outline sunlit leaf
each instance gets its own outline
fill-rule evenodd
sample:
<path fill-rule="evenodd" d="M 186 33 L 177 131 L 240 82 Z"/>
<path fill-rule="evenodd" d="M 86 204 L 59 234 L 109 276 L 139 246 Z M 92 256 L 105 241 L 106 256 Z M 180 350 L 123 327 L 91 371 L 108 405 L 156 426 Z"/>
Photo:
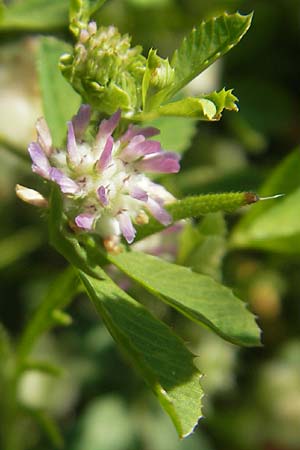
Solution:
<path fill-rule="evenodd" d="M 200 376 L 193 363 L 193 356 L 185 347 L 182 341 L 164 324 L 152 316 L 141 304 L 137 302 L 117 286 L 107 277 L 103 280 L 96 280 L 80 271 L 80 276 L 92 301 L 107 327 L 120 348 L 140 373 L 156 395 L 162 406 L 170 416 L 180 437 L 184 437 L 192 432 L 201 414 L 201 402 L 202 392 L 199 379 Z"/>
<path fill-rule="evenodd" d="M 159 258 L 141 253 L 133 252 L 127 252 L 114 256 L 109 254 L 108 259 L 127 275 L 139 283 L 148 290 L 189 318 L 194 321 L 208 326 L 225 339 L 236 344 L 248 346 L 260 344 L 260 332 L 253 315 L 247 309 L 245 304 L 240 300 L 226 287 L 216 282 L 208 276 L 196 273 L 187 268 L 167 262 Z"/>

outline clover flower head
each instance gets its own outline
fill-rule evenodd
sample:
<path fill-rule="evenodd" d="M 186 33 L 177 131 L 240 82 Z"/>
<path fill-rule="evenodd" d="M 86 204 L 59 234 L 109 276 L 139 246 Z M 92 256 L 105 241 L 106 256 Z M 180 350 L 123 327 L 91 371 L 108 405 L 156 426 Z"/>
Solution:
<path fill-rule="evenodd" d="M 144 224 L 148 222 L 148 213 L 165 226 L 170 224 L 172 219 L 164 207 L 165 203 L 173 201 L 174 197 L 162 186 L 152 181 L 144 172 L 163 173 L 175 173 L 179 171 L 179 158 L 176 153 L 163 151 L 159 142 L 147 139 L 160 132 L 153 127 L 141 128 L 131 124 L 125 133 L 116 139 L 112 136 L 119 123 L 122 114 L 118 110 L 112 117 L 101 122 L 93 143 L 86 141 L 84 136 L 90 120 L 91 111 L 89 105 L 82 105 L 77 114 L 68 124 L 66 150 L 54 148 L 49 130 L 44 119 L 39 119 L 37 123 L 37 141 L 30 144 L 28 149 L 32 162 L 32 170 L 45 179 L 57 183 L 63 196 L 63 207 L 70 224 L 78 230 L 95 233 L 101 236 L 107 249 L 112 250 L 118 245 L 121 234 L 129 244 L 134 240 L 136 232 L 134 224 Z"/>

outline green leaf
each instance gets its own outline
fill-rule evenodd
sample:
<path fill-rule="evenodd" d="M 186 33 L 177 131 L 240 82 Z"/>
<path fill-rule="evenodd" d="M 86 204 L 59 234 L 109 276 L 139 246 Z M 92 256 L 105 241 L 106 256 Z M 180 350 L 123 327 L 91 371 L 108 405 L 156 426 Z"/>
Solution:
<path fill-rule="evenodd" d="M 169 263 L 153 256 L 135 252 L 130 252 L 113 256 L 108 254 L 108 259 L 127 275 L 139 283 L 146 289 L 190 319 L 198 323 L 207 325 L 226 340 L 239 345 L 251 346 L 260 344 L 260 332 L 253 315 L 248 311 L 245 304 L 241 301 L 226 287 L 216 282 L 208 276 L 195 273 L 188 268 Z"/>
<path fill-rule="evenodd" d="M 222 281 L 222 269 L 221 264 L 226 248 L 226 241 L 225 237 L 226 231 L 226 223 L 222 213 L 213 213 L 205 216 L 198 226 L 188 223 L 184 228 L 180 236 L 180 242 L 178 258 L 177 260 L 178 264 L 192 268 L 193 271 L 208 275 L 218 281 Z"/>
<path fill-rule="evenodd" d="M 185 437 L 193 431 L 201 414 L 200 406 L 202 394 L 199 378 L 199 374 L 193 363 L 193 356 L 185 347 L 182 341 L 164 324 L 152 316 L 141 304 L 137 302 L 117 286 L 107 277 L 101 281 L 88 276 L 82 272 L 79 272 L 82 280 L 93 303 L 116 342 L 131 361 L 134 366 L 142 375 L 157 397 L 161 405 L 170 416 L 180 437 Z"/>
<path fill-rule="evenodd" d="M 179 220 L 194 217 L 198 217 L 207 214 L 220 211 L 228 212 L 232 212 L 245 205 L 254 203 L 260 199 L 255 194 L 246 192 L 238 192 L 235 193 L 208 194 L 204 195 L 187 197 L 181 200 L 178 200 L 165 206 L 166 210 L 171 214 L 173 220 L 171 224 Z M 150 218 L 149 223 L 143 226 L 137 227 L 137 235 L 135 241 L 139 240 L 156 232 L 163 230 L 165 227 L 154 219 Z"/>
<path fill-rule="evenodd" d="M 212 120 L 219 120 L 224 109 L 236 111 L 238 110 L 236 104 L 237 98 L 232 94 L 232 90 L 227 91 L 224 89 L 219 92 L 215 92 L 201 97 L 190 97 L 158 107 L 158 109 L 151 112 L 152 116 L 155 112 L 158 116 L 179 116 L 211 121 Z"/>
<path fill-rule="evenodd" d="M 68 22 L 68 16 L 69 0 L 28 0 L 24 1 L 18 1 L 10 2 L 9 6 L 5 8 L 0 4 L 0 29 L 5 30 L 28 30 L 32 31 L 57 29 L 67 26 Z"/>
<path fill-rule="evenodd" d="M 224 109 L 238 111 L 236 103 L 239 100 L 232 94 L 232 90 L 228 90 L 222 89 L 221 91 L 212 93 L 198 97 L 189 97 L 163 105 L 151 110 L 150 112 L 144 111 L 134 116 L 135 119 L 139 121 L 145 121 L 148 117 L 153 118 L 163 116 L 174 116 L 188 118 L 194 118 L 207 121 L 218 120 L 220 119 Z"/>
<path fill-rule="evenodd" d="M 217 111 L 215 104 L 211 101 L 205 98 L 194 98 L 190 97 L 178 101 L 169 103 L 165 105 L 159 107 L 156 111 L 158 115 L 167 116 L 177 116 L 195 118 L 203 120 L 213 120 L 216 115 Z"/>
<path fill-rule="evenodd" d="M 225 14 L 209 20 L 194 28 L 190 34 L 183 41 L 179 49 L 175 51 L 171 61 L 171 66 L 175 71 L 175 77 L 173 82 L 153 96 L 150 103 L 150 109 L 153 109 L 167 99 L 172 97 L 189 82 L 204 70 L 216 60 L 226 53 L 237 44 L 251 26 L 252 14 L 244 16 L 237 13 L 231 15 Z"/>
<path fill-rule="evenodd" d="M 244 217 L 233 231 L 230 244 L 234 247 L 246 247 L 263 249 L 277 251 L 287 253 L 300 253 L 300 232 L 299 219 L 297 215 L 300 192 L 300 182 L 299 178 L 300 166 L 300 158 L 299 149 L 297 149 L 283 160 L 266 181 L 260 190 L 261 196 L 271 196 L 275 194 L 282 193 L 286 195 L 282 198 L 264 201 L 254 206 Z"/>
<path fill-rule="evenodd" d="M 216 114 L 214 118 L 214 120 L 219 120 L 224 109 L 228 110 L 237 111 L 238 111 L 238 106 L 237 108 L 236 102 L 238 101 L 237 97 L 232 94 L 232 89 L 228 90 L 227 91 L 224 87 L 221 91 L 217 92 L 216 91 L 211 93 L 204 96 L 204 98 L 214 103 L 214 104 L 216 108 Z"/>
<path fill-rule="evenodd" d="M 152 126 L 158 128 L 160 131 L 160 135 L 159 139 L 163 148 L 166 150 L 171 150 L 177 152 L 181 154 L 188 149 L 191 143 L 193 137 L 196 131 L 196 122 L 195 120 L 182 117 L 160 117 L 150 122 L 146 122 L 145 126 Z"/>
<path fill-rule="evenodd" d="M 280 199 L 271 200 L 274 206 L 258 216 L 245 230 L 244 228 L 242 233 L 237 231 L 232 238 L 232 242 L 234 246 L 256 248 L 277 251 L 287 253 L 300 253 L 300 223 L 299 216 L 300 188 L 299 188 L 291 194 Z"/>
<path fill-rule="evenodd" d="M 29 228 L 21 229 L 15 233 L 5 238 L 0 241 L 0 270 L 14 263 L 20 259 L 24 257 L 35 250 L 41 245 L 43 238 L 39 229 Z"/>
<path fill-rule="evenodd" d="M 63 42 L 53 38 L 41 38 L 38 55 L 38 66 L 39 80 L 41 91 L 45 118 L 49 126 L 55 146 L 60 146 L 64 141 L 66 134 L 66 123 L 76 112 L 80 104 L 80 97 L 71 87 L 60 72 L 58 65 L 60 56 L 65 52 L 70 51 L 70 47 Z"/>

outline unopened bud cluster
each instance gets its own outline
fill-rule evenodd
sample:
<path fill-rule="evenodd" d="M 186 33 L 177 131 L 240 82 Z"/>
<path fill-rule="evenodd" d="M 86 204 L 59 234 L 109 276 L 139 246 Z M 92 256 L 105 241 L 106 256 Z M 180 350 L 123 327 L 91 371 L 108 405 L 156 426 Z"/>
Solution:
<path fill-rule="evenodd" d="M 73 54 L 66 54 L 61 57 L 60 67 L 63 74 L 85 101 L 99 109 L 101 104 L 101 111 L 111 115 L 118 107 L 124 112 L 137 111 L 141 105 L 141 86 L 147 60 L 141 54 L 142 48 L 138 46 L 131 48 L 129 36 L 120 34 L 114 26 L 97 28 L 96 22 L 90 22 L 86 29 L 81 30 L 78 41 L 73 50 Z"/>

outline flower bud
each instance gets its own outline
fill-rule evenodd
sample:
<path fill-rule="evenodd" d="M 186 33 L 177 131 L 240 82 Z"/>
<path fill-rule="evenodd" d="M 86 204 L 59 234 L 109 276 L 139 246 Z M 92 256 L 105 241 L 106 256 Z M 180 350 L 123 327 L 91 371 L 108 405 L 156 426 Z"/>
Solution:
<path fill-rule="evenodd" d="M 81 30 L 78 41 L 74 48 L 72 55 L 64 54 L 60 60 L 60 67 L 63 74 L 86 102 L 91 104 L 101 111 L 110 114 L 120 108 L 125 112 L 137 112 L 141 106 L 141 86 L 147 60 L 141 54 L 142 48 L 139 46 L 131 48 L 129 35 L 121 35 L 114 26 L 98 28 L 95 22 L 90 22 L 86 29 Z"/>
<path fill-rule="evenodd" d="M 38 192 L 32 189 L 23 186 L 19 184 L 17 184 L 15 190 L 16 190 L 16 194 L 21 200 L 34 206 L 46 208 L 48 205 L 48 201 Z"/>

